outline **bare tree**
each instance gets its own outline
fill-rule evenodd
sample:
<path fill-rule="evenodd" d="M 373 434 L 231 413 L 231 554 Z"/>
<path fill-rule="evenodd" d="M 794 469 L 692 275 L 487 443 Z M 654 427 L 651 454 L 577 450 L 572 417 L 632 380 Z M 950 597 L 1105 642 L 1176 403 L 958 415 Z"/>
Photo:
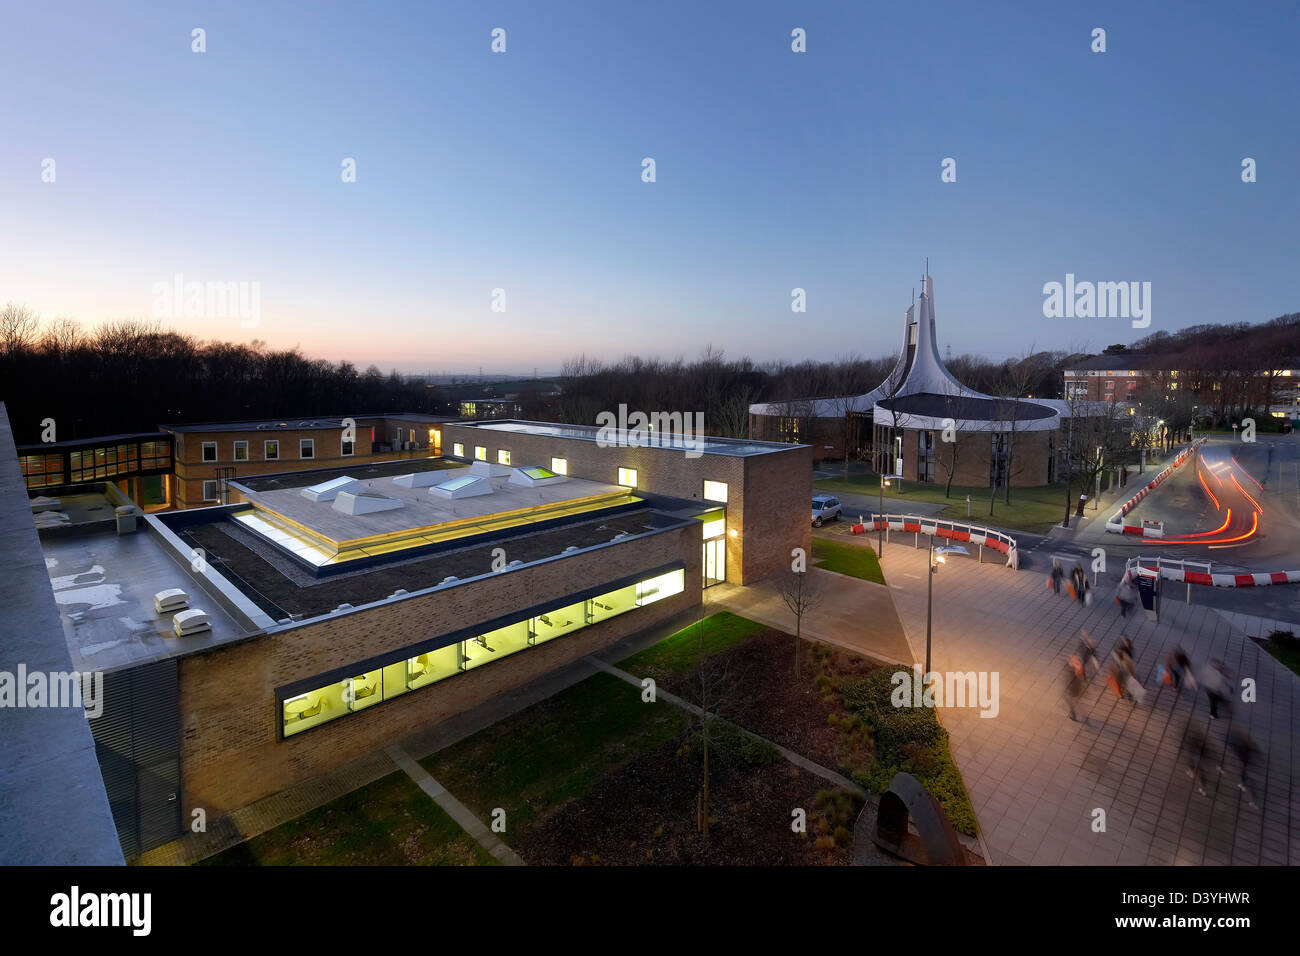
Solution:
<path fill-rule="evenodd" d="M 700 619 L 697 623 L 696 667 L 686 689 L 688 696 L 696 706 L 695 719 L 687 730 L 698 732 L 701 741 L 702 757 L 702 771 L 700 787 L 697 797 L 696 825 L 703 838 L 708 839 L 710 820 L 710 761 L 714 743 L 718 735 L 717 722 L 728 709 L 738 684 L 737 676 L 731 672 L 731 655 L 706 654 L 705 630 L 707 621 L 704 605 L 700 605 Z"/>
<path fill-rule="evenodd" d="M 1035 382 L 1040 381 L 1042 359 L 1040 354 L 1034 352 L 1031 345 L 1019 361 L 1008 361 L 1004 367 L 1002 379 L 994 394 L 998 397 L 999 416 L 1007 425 L 1005 432 L 1005 489 L 1004 504 L 1010 506 L 1013 478 L 1023 470 L 1023 464 L 1016 459 L 1016 438 L 1018 433 L 1020 406 L 1026 399 Z"/>
<path fill-rule="evenodd" d="M 793 567 L 784 581 L 780 592 L 782 599 L 795 618 L 794 663 L 794 675 L 797 679 L 800 674 L 800 654 L 803 616 L 821 603 L 823 595 L 815 583 L 809 580 L 806 568 L 806 556 L 803 556 Z"/>
<path fill-rule="evenodd" d="M 28 307 L 9 302 L 0 311 L 0 354 L 13 355 L 30 349 L 35 343 L 37 339 L 38 316 Z"/>

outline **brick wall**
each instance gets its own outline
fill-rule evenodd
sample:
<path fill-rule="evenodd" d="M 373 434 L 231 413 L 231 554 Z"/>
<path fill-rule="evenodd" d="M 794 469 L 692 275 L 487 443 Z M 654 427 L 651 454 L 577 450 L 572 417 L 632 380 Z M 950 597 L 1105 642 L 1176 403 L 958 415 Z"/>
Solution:
<path fill-rule="evenodd" d="M 352 465 L 373 460 L 369 428 L 358 426 L 355 431 L 354 454 L 342 457 L 342 429 L 291 429 L 220 432 L 176 432 L 175 444 L 173 493 L 175 507 L 200 507 L 214 502 L 204 500 L 202 482 L 217 479 L 217 468 L 233 466 L 237 478 Z M 204 442 L 216 442 L 217 461 L 204 462 L 202 455 Z M 266 441 L 279 441 L 279 460 L 267 460 L 265 456 Z M 237 461 L 234 457 L 236 441 L 248 441 L 248 460 Z M 300 439 L 314 441 L 314 458 L 300 458 Z"/>
<path fill-rule="evenodd" d="M 701 602 L 701 527 L 692 525 L 428 594 L 332 618 L 185 658 L 180 666 L 183 820 L 194 807 L 203 807 L 210 817 L 222 815 L 523 686 L 544 674 Z M 676 561 L 686 563 L 684 593 L 635 610 L 279 741 L 275 688 L 382 654 L 589 587 Z"/>
<path fill-rule="evenodd" d="M 691 459 L 681 450 L 645 447 L 600 447 L 595 441 L 513 433 L 460 425 L 443 425 L 443 454 L 452 456 L 456 442 L 463 443 L 466 455 L 472 459 L 476 444 L 486 447 L 488 461 L 496 462 L 499 449 L 509 449 L 513 466 L 537 465 L 550 468 L 552 456 L 567 458 L 569 476 L 617 484 L 619 467 L 637 469 L 637 487 L 648 492 L 703 501 L 703 484 L 706 479 L 728 484 L 727 522 L 728 526 L 727 560 L 729 580 L 745 585 L 789 564 L 789 549 L 809 540 L 812 449 L 803 445 L 750 456 L 707 454 Z"/>
<path fill-rule="evenodd" d="M 1048 484 L 1048 431 L 1016 431 L 1012 447 L 1011 478 L 1013 487 L 1030 487 Z M 991 435 L 987 432 L 959 434 L 958 441 L 956 471 L 952 482 L 954 486 L 990 487 Z M 947 465 L 951 462 L 951 446 L 937 439 L 935 451 L 934 480 L 937 485 L 946 485 L 948 477 Z M 909 431 L 905 440 L 905 479 L 916 476 L 916 459 L 918 440 L 915 433 Z"/>

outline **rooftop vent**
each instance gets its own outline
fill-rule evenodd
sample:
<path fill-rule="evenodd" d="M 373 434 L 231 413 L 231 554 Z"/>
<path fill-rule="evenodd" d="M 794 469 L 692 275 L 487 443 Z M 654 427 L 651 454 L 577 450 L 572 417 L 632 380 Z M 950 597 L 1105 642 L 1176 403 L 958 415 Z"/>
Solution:
<path fill-rule="evenodd" d="M 408 594 L 407 589 L 399 588 L 393 592 L 390 596 L 394 598 Z"/>
<path fill-rule="evenodd" d="M 178 637 L 183 637 L 211 629 L 209 614 L 199 609 L 188 609 L 180 612 L 173 617 L 173 632 Z"/>
<path fill-rule="evenodd" d="M 336 612 L 348 610 L 353 609 L 353 605 L 345 602 L 337 606 L 333 611 Z"/>
<path fill-rule="evenodd" d="M 448 576 L 444 578 L 441 584 L 445 584 L 459 580 L 458 577 L 454 576 Z"/>

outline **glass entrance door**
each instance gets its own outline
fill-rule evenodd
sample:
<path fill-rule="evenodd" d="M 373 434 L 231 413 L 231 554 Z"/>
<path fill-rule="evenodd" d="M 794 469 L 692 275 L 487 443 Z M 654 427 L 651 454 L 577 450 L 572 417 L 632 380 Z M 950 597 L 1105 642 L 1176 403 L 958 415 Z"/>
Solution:
<path fill-rule="evenodd" d="M 719 537 L 703 542 L 703 586 L 706 588 L 726 580 L 726 537 Z"/>

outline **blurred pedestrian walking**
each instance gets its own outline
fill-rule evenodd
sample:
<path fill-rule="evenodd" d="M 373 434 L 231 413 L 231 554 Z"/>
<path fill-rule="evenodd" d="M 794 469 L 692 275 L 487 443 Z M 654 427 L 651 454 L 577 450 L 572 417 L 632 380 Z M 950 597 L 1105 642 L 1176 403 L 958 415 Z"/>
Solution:
<path fill-rule="evenodd" d="M 1085 628 L 1083 631 L 1077 654 L 1085 669 L 1090 666 L 1094 674 L 1099 672 L 1100 666 L 1095 644 Z"/>
<path fill-rule="evenodd" d="M 1210 702 L 1210 718 L 1218 719 L 1221 707 L 1226 715 L 1230 714 L 1232 708 L 1230 675 L 1225 664 L 1220 659 L 1211 659 L 1202 672 L 1200 683 L 1205 689 Z"/>
<path fill-rule="evenodd" d="M 1086 674 L 1083 662 L 1078 655 L 1071 655 L 1067 662 L 1066 677 L 1066 695 L 1069 717 L 1073 721 L 1077 721 L 1076 710 L 1076 705 L 1086 686 Z"/>
<path fill-rule="evenodd" d="M 1203 729 L 1195 721 L 1189 720 L 1183 736 L 1183 754 L 1187 764 L 1186 773 L 1195 780 L 1197 792 L 1203 796 L 1207 795 L 1205 777 L 1203 771 L 1204 760 L 1212 754 L 1211 745 Z"/>
<path fill-rule="evenodd" d="M 1228 749 L 1236 756 L 1239 763 L 1239 774 L 1238 789 L 1245 793 L 1250 806 L 1255 808 L 1256 804 L 1252 791 L 1249 786 L 1249 767 L 1255 756 L 1259 752 L 1259 748 L 1244 728 L 1235 725 L 1230 731 L 1228 739 Z M 1219 773 L 1223 773 L 1224 768 L 1222 760 L 1219 766 Z"/>
<path fill-rule="evenodd" d="M 1119 606 L 1122 619 L 1128 616 L 1126 615 L 1135 608 L 1138 598 L 1138 594 L 1131 580 L 1130 574 L 1126 571 L 1120 581 L 1115 597 L 1115 601 Z"/>

